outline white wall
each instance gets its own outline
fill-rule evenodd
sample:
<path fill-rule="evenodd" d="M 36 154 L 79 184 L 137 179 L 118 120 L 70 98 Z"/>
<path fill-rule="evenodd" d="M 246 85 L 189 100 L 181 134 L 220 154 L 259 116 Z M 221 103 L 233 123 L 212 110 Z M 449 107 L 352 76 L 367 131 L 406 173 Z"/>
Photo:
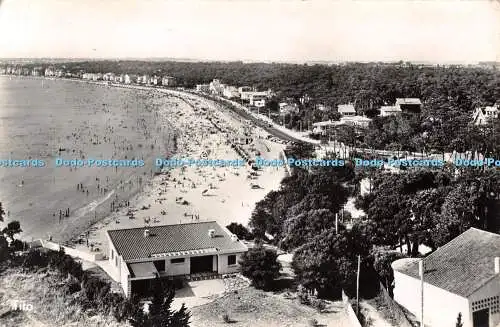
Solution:
<path fill-rule="evenodd" d="M 184 263 L 172 263 L 170 262 L 171 258 L 166 259 L 165 269 L 166 271 L 165 275 L 169 276 L 182 275 L 186 275 L 190 274 L 190 259 L 189 257 L 185 257 L 185 259 Z"/>
<path fill-rule="evenodd" d="M 129 297 L 131 290 L 130 278 L 130 274 L 126 263 L 124 260 L 120 260 L 120 267 L 119 267 L 121 271 L 120 276 L 120 283 L 124 292 L 127 297 Z"/>
<path fill-rule="evenodd" d="M 472 326 L 472 302 L 482 300 L 496 296 L 500 296 L 500 276 L 497 275 L 497 277 L 493 279 L 479 289 L 469 297 L 470 309 L 470 315 L 469 313 L 470 321 L 470 326 Z M 492 312 L 490 307 L 490 326 L 497 326 L 500 322 L 500 312 Z M 465 323 L 463 327 L 466 327 Z"/>
<path fill-rule="evenodd" d="M 424 317 L 425 323 L 431 326 L 444 327 L 455 327 L 458 313 L 462 313 L 462 320 L 464 323 L 464 327 L 472 327 L 464 322 L 469 322 L 469 303 L 467 299 L 451 293 L 429 284 L 425 282 L 424 287 Z M 394 270 L 395 283 L 394 294 L 394 300 L 403 306 L 415 315 L 420 321 L 421 309 L 421 293 L 420 280 L 406 275 Z"/>
<path fill-rule="evenodd" d="M 104 256 L 101 252 L 96 252 L 84 251 L 65 246 L 59 244 L 54 242 L 41 240 L 42 247 L 56 251 L 58 251 L 62 248 L 66 254 L 76 258 L 80 258 L 87 261 L 94 262 L 98 260 L 102 260 Z"/>
<path fill-rule="evenodd" d="M 235 273 L 239 271 L 240 270 L 239 261 L 241 259 L 242 253 L 234 253 L 232 254 L 222 254 L 218 256 L 218 273 L 220 274 Z M 230 256 L 231 255 L 236 255 L 236 264 L 231 266 L 228 266 L 228 256 Z"/>

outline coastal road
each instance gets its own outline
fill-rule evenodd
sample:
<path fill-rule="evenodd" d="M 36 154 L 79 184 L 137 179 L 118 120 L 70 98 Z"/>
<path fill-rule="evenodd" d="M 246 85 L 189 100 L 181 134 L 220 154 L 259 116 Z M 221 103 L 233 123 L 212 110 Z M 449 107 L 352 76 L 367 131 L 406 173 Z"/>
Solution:
<path fill-rule="evenodd" d="M 242 108 L 240 104 L 235 103 L 229 100 L 221 98 L 209 96 L 204 94 L 194 92 L 189 94 L 200 96 L 219 103 L 226 104 L 227 108 L 235 113 L 245 120 L 250 121 L 270 134 L 284 141 L 287 141 L 299 143 L 307 143 L 306 141 L 299 139 L 279 130 L 273 126 L 269 123 L 257 118 Z"/>

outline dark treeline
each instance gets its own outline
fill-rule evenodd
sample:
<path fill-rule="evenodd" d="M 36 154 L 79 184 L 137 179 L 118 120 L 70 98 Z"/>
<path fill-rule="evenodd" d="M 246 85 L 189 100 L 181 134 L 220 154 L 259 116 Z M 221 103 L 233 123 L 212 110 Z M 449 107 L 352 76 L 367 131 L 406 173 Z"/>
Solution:
<path fill-rule="evenodd" d="M 248 85 L 263 89 L 271 88 L 282 97 L 299 98 L 306 94 L 312 98 L 312 102 L 334 105 L 356 101 L 356 106 L 362 110 L 393 103 L 397 97 L 419 97 L 426 103 L 430 112 L 439 111 L 444 104 L 463 110 L 470 110 L 477 104 L 493 104 L 500 96 L 500 83 L 498 71 L 470 67 L 454 66 L 426 66 L 393 64 L 353 63 L 342 65 L 309 65 L 265 63 L 219 62 L 172 62 L 109 60 L 62 63 L 57 65 L 71 72 L 85 71 L 98 73 L 113 72 L 119 74 L 125 73 L 146 74 L 162 73 L 175 77 L 187 88 L 199 83 L 206 83 L 215 78 L 227 84 L 239 86 Z"/>

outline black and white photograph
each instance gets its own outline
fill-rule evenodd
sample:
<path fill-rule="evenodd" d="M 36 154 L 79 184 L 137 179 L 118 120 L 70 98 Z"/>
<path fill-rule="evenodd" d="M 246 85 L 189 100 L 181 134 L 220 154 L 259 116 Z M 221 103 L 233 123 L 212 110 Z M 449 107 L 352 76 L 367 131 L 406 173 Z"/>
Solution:
<path fill-rule="evenodd" d="M 500 1 L 485 0 L 0 0 L 0 327 L 500 327 Z"/>

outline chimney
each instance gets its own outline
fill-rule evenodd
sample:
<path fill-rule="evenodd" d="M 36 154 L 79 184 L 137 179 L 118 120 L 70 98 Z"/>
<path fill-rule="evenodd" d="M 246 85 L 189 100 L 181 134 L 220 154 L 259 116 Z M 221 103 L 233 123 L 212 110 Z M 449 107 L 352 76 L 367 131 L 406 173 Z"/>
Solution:
<path fill-rule="evenodd" d="M 424 273 L 424 267 L 423 260 L 421 260 L 418 262 L 419 272 L 419 277 L 422 277 Z"/>
<path fill-rule="evenodd" d="M 144 232 L 144 238 L 146 238 L 150 236 L 150 230 L 149 229 L 145 229 Z"/>
<path fill-rule="evenodd" d="M 214 238 L 215 234 L 215 230 L 213 229 L 209 229 L 208 231 L 208 235 L 210 238 Z"/>
<path fill-rule="evenodd" d="M 234 234 L 231 234 L 231 241 L 234 242 L 238 241 L 238 237 Z"/>
<path fill-rule="evenodd" d="M 495 274 L 499 274 L 500 272 L 500 257 L 495 257 L 494 260 L 494 270 Z"/>

